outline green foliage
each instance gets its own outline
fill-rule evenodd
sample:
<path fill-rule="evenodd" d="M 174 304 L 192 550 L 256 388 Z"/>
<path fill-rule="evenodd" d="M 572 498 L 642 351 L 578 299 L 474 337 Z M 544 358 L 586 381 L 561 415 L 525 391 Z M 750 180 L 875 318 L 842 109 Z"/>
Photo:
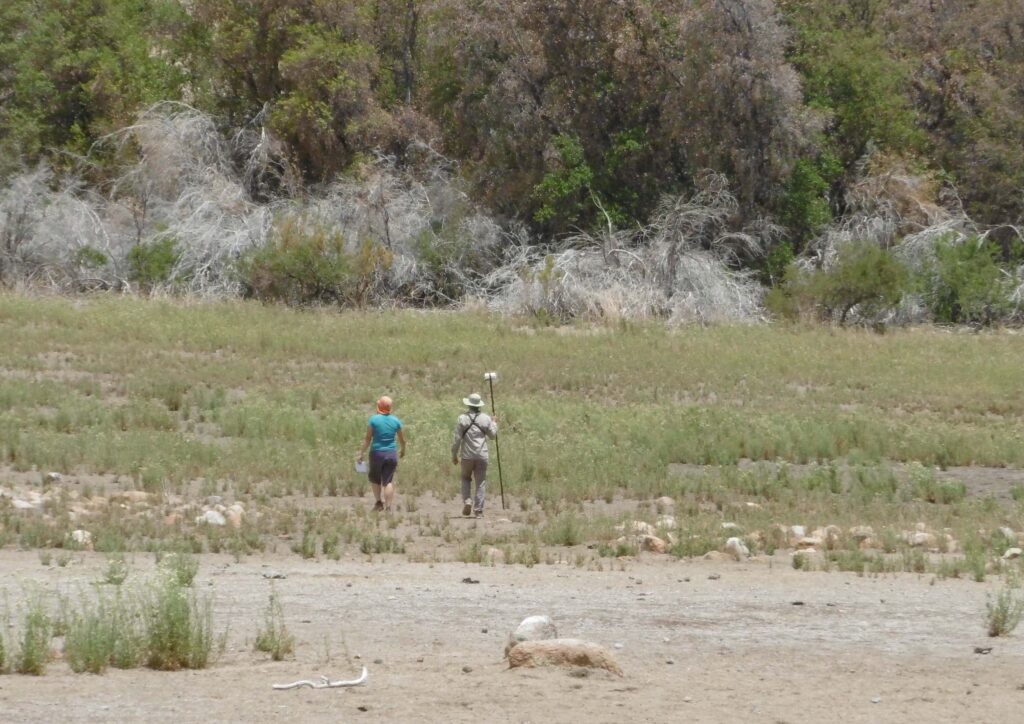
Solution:
<path fill-rule="evenodd" d="M 1019 591 L 1007 585 L 1000 590 L 993 601 L 991 595 L 986 603 L 986 624 L 988 635 L 992 637 L 1007 636 L 1016 628 L 1024 614 L 1024 597 L 1019 596 Z"/>
<path fill-rule="evenodd" d="M 142 604 L 142 617 L 146 648 L 146 666 L 161 670 L 175 670 L 183 668 L 198 669 L 207 667 L 213 647 L 212 616 L 211 602 L 207 599 L 202 599 L 179 584 L 176 576 L 164 575 L 155 584 Z"/>
<path fill-rule="evenodd" d="M 129 252 L 127 258 L 130 273 L 128 278 L 139 284 L 140 288 L 145 291 L 151 290 L 155 287 L 170 280 L 172 273 L 180 255 L 176 248 L 176 242 L 170 238 L 164 238 L 153 242 L 136 244 Z"/>
<path fill-rule="evenodd" d="M 813 237 L 832 220 L 832 213 L 830 208 L 828 194 L 831 183 L 835 181 L 841 170 L 835 158 L 826 154 L 820 160 L 801 159 L 797 162 L 787 184 L 781 205 L 780 220 L 789 229 L 794 247 L 799 251 L 806 241 Z"/>
<path fill-rule="evenodd" d="M 772 312 L 789 319 L 814 319 L 835 320 L 844 325 L 851 310 L 856 307 L 861 317 L 869 320 L 895 307 L 902 299 L 910 280 L 907 270 L 890 252 L 870 243 L 854 243 L 843 247 L 834 266 L 828 270 L 806 271 L 792 264 L 786 271 L 782 285 L 770 292 L 765 303 Z"/>
<path fill-rule="evenodd" d="M 594 174 L 585 158 L 583 147 L 578 137 L 563 134 L 553 137 L 552 143 L 559 155 L 560 162 L 558 168 L 546 174 L 532 192 L 541 205 L 534 215 L 535 220 L 543 222 L 549 221 L 558 215 L 567 223 L 577 222 L 589 200 L 587 196 L 591 189 Z"/>
<path fill-rule="evenodd" d="M 393 255 L 386 249 L 370 242 L 363 243 L 355 253 L 347 251 L 344 238 L 338 233 L 328 231 L 318 224 L 307 225 L 300 219 L 289 217 L 278 223 L 271 241 L 241 260 L 239 267 L 241 278 L 252 296 L 263 301 L 277 301 L 293 305 L 304 305 L 330 303 L 345 305 L 361 306 L 367 302 L 377 283 L 380 272 L 391 266 Z"/>
<path fill-rule="evenodd" d="M 83 269 L 92 270 L 101 268 L 107 264 L 108 258 L 106 254 L 99 250 L 87 245 L 80 248 L 75 255 L 75 264 Z"/>
<path fill-rule="evenodd" d="M 49 642 L 51 638 L 52 622 L 46 611 L 42 600 L 37 596 L 32 596 L 26 604 L 25 616 L 21 628 L 19 639 L 19 647 L 14 664 L 14 670 L 21 674 L 42 675 L 50 656 Z"/>
<path fill-rule="evenodd" d="M 126 560 L 123 554 L 118 553 L 108 557 L 106 571 L 104 575 L 104 582 L 110 585 L 119 586 L 127 579 L 129 572 L 129 568 Z"/>
<path fill-rule="evenodd" d="M 199 568 L 199 559 L 189 551 L 181 550 L 164 556 L 161 562 L 161 568 L 176 581 L 179 586 L 188 587 L 192 585 Z"/>
<path fill-rule="evenodd" d="M 979 239 L 970 239 L 960 244 L 937 242 L 935 262 L 925 271 L 923 279 L 923 296 L 935 320 L 940 322 L 988 325 L 1006 315 L 1013 307 L 1010 297 L 1012 290 L 1011 277 L 997 264 L 998 249 L 992 243 Z"/>
<path fill-rule="evenodd" d="M 64 150 L 84 154 L 98 137 L 130 123 L 140 106 L 178 97 L 187 76 L 179 60 L 184 49 L 179 41 L 190 21 L 184 6 L 174 0 L 96 0 L 92 2 L 69 2 L 65 0 L 7 0 L 0 5 L 0 62 L 2 85 L 11 92 L 0 94 L 0 151 L 17 151 L 31 161 L 47 153 Z M 56 155 L 57 161 L 69 160 Z"/>
<path fill-rule="evenodd" d="M 273 661 L 281 661 L 288 655 L 294 652 L 295 639 L 288 631 L 284 621 L 283 609 L 279 599 L 273 590 L 269 597 L 268 607 L 265 613 L 263 626 L 257 633 L 254 644 L 254 650 L 269 653 Z"/>

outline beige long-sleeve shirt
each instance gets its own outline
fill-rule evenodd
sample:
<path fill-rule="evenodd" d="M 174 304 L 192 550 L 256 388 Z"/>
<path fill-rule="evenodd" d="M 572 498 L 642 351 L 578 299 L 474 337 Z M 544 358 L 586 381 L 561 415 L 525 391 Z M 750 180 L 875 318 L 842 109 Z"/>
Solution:
<path fill-rule="evenodd" d="M 473 460 L 487 460 L 489 456 L 487 442 L 488 438 L 494 439 L 498 432 L 497 424 L 490 416 L 483 412 L 467 412 L 460 415 L 454 430 L 451 449 L 453 458 Z"/>

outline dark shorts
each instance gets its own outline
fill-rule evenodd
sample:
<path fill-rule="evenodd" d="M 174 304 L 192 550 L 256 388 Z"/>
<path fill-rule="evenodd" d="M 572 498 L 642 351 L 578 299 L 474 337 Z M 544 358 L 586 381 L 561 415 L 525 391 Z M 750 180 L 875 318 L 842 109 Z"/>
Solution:
<path fill-rule="evenodd" d="M 398 464 L 398 458 L 397 451 L 371 451 L 369 459 L 369 479 L 371 483 L 381 485 L 387 485 L 393 482 L 393 478 Z"/>

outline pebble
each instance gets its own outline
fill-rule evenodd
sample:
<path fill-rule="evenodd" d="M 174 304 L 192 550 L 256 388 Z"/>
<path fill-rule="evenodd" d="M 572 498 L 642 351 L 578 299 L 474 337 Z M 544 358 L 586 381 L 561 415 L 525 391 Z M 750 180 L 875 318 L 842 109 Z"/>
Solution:
<path fill-rule="evenodd" d="M 375 658 L 373 662 L 375 665 L 379 665 L 383 664 L 383 660 L 379 658 Z"/>
<path fill-rule="evenodd" d="M 615 649 L 621 649 L 623 648 L 623 644 L 621 643 L 615 643 L 614 646 Z"/>
<path fill-rule="evenodd" d="M 875 697 L 871 699 L 871 703 L 876 704 L 880 703 L 881 702 L 881 698 L 879 697 Z"/>
<path fill-rule="evenodd" d="M 713 573 L 708 576 L 709 581 L 710 580 L 719 580 L 721 575 L 717 573 Z"/>
<path fill-rule="evenodd" d="M 670 659 L 672 658 L 666 660 L 666 664 L 669 665 L 674 665 L 675 663 L 674 659 Z"/>
<path fill-rule="evenodd" d="M 465 673 L 471 673 L 473 670 L 471 666 L 467 665 L 466 665 L 462 667 L 462 671 Z"/>
<path fill-rule="evenodd" d="M 481 631 L 481 633 L 485 634 L 488 633 L 488 629 L 486 628 L 482 628 Z"/>

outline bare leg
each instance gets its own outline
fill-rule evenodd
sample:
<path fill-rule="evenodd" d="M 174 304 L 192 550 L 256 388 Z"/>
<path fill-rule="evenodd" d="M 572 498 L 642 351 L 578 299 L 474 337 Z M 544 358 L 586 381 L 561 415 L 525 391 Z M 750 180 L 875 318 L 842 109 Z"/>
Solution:
<path fill-rule="evenodd" d="M 372 489 L 374 496 L 376 505 L 382 504 L 382 487 L 380 484 L 374 483 L 372 485 Z"/>
<path fill-rule="evenodd" d="M 383 493 L 383 502 L 385 510 L 391 512 L 393 509 L 395 490 L 395 484 L 392 482 L 382 487 Z"/>

